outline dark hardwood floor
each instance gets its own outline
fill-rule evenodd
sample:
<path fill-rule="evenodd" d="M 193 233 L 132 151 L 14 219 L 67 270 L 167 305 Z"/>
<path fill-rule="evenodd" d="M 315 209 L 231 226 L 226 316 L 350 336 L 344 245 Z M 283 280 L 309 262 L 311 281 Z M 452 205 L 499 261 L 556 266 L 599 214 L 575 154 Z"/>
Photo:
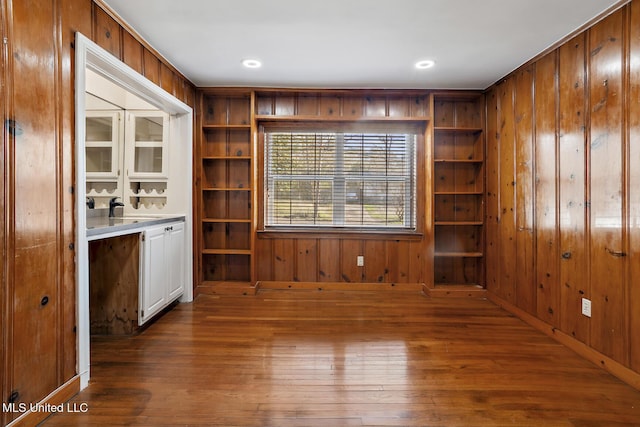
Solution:
<path fill-rule="evenodd" d="M 179 305 L 138 336 L 127 338 L 96 338 L 92 343 L 91 384 L 70 402 L 87 405 L 88 413 L 57 413 L 44 422 L 43 426 L 111 426 L 130 425 L 161 426 L 587 426 L 640 425 L 640 393 L 486 300 L 431 298 L 408 292 L 262 291 L 257 295 L 229 297 L 200 296 L 193 304 Z"/>

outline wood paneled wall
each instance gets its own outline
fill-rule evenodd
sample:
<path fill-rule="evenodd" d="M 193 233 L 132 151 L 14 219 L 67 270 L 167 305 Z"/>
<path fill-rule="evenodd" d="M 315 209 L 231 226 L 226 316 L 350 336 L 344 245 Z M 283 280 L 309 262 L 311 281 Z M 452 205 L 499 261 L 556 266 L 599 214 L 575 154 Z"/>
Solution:
<path fill-rule="evenodd" d="M 188 104 L 193 105 L 195 88 L 92 0 L 0 0 L 1 17 L 0 26 L 6 45 L 2 51 L 1 100 L 4 128 L 0 207 L 2 253 L 0 299 L 2 330 L 0 382 L 2 402 L 37 403 L 76 374 L 75 296 L 74 173 L 75 164 L 74 151 L 75 118 L 74 101 L 74 48 L 75 32 L 80 31 Z M 4 425 L 19 415 L 2 411 L 0 424 Z"/>
<path fill-rule="evenodd" d="M 487 91 L 487 289 L 492 294 L 635 372 L 640 372 L 640 294 L 640 62 L 640 1 L 635 0 L 549 53 L 517 70 Z M 592 318 L 581 315 L 581 298 L 592 300 Z"/>
<path fill-rule="evenodd" d="M 424 119 L 427 126 L 418 150 L 418 229 L 422 236 L 409 236 L 356 233 L 335 234 L 313 233 L 258 233 L 255 246 L 255 263 L 256 281 L 342 283 L 378 283 L 382 284 L 409 283 L 424 283 L 433 281 L 433 261 L 432 254 L 433 242 L 431 204 L 427 196 L 431 190 L 431 173 L 430 122 L 432 114 L 432 101 L 428 92 L 346 91 L 297 92 L 292 90 L 256 92 L 256 120 L 276 120 L 283 117 L 298 117 L 302 120 L 357 120 L 361 118 L 399 119 L 404 118 Z M 359 268 L 355 263 L 358 255 L 364 255 L 364 266 Z M 263 173 L 258 161 L 259 175 Z M 262 192 L 258 192 L 258 199 L 262 199 Z M 258 217 L 258 225 L 263 223 Z"/>

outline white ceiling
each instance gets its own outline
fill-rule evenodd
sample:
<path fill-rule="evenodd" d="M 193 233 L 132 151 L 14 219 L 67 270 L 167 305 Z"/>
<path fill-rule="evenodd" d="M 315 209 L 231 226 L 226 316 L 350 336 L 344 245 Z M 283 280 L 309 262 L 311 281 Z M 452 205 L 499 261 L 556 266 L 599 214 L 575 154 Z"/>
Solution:
<path fill-rule="evenodd" d="M 417 88 L 484 89 L 530 59 L 608 10 L 627 2 L 618 0 L 323 0 L 103 0 L 161 54 L 197 86 L 309 87 L 338 88 Z M 258 69 L 243 69 L 241 61 L 247 58 L 260 59 L 264 65 Z M 421 59 L 434 59 L 437 65 L 428 70 L 416 70 L 413 65 Z"/>

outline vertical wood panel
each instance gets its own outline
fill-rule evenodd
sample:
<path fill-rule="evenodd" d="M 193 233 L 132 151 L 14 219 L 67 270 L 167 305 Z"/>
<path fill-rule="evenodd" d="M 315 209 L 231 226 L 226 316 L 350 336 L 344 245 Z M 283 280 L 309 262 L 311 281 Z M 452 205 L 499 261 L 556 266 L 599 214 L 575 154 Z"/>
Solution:
<path fill-rule="evenodd" d="M 630 89 L 628 98 L 629 118 L 629 158 L 628 162 L 630 170 L 629 193 L 629 261 L 630 269 L 628 278 L 629 294 L 629 320 L 630 366 L 635 372 L 640 372 L 640 342 L 637 338 L 640 334 L 640 279 L 640 227 L 640 2 L 636 1 L 630 5 L 630 36 L 629 40 L 630 50 L 629 58 L 630 62 Z"/>
<path fill-rule="evenodd" d="M 399 282 L 400 283 L 405 283 L 408 281 L 409 271 L 409 242 L 405 241 L 386 241 L 386 256 L 387 254 L 386 265 L 388 270 L 387 281 L 393 283 Z"/>
<path fill-rule="evenodd" d="M 313 282 L 317 281 L 317 239 L 299 239 L 295 241 L 296 245 L 296 271 L 294 280 L 302 282 Z"/>
<path fill-rule="evenodd" d="M 143 47 L 140 42 L 133 37 L 130 33 L 123 31 L 123 62 L 125 63 L 137 72 L 141 74 L 143 73 Z"/>
<path fill-rule="evenodd" d="M 94 42 L 109 52 L 117 58 L 122 60 L 121 43 L 121 28 L 119 24 L 100 7 L 97 6 L 93 8 L 94 12 Z"/>
<path fill-rule="evenodd" d="M 516 268 L 516 258 L 512 255 L 516 254 L 515 201 L 515 178 L 514 157 L 515 153 L 514 134 L 514 107 L 513 102 L 514 78 L 509 78 L 499 86 L 499 113 L 500 133 L 500 193 L 499 197 L 500 217 L 500 229 L 501 239 L 499 263 L 500 273 L 500 289 L 502 297 L 513 304 L 516 300 L 516 290 L 515 283 L 517 275 Z"/>
<path fill-rule="evenodd" d="M 357 256 L 363 255 L 363 245 L 361 240 L 342 240 L 341 243 L 341 281 L 348 282 L 361 282 L 364 277 L 364 268 L 356 266 Z"/>
<path fill-rule="evenodd" d="M 294 247 L 294 239 L 277 239 L 273 241 L 274 273 L 274 280 L 279 281 L 293 281 L 294 275 L 294 262 L 295 258 Z"/>
<path fill-rule="evenodd" d="M 388 271 L 386 261 L 385 242 L 380 240 L 366 240 L 364 243 L 364 252 L 363 250 L 365 268 L 364 269 L 365 275 L 364 280 L 365 282 L 374 283 L 378 282 L 380 283 L 385 282 L 385 278 Z"/>
<path fill-rule="evenodd" d="M 273 275 L 273 260 L 274 260 L 272 247 L 273 239 L 264 239 L 258 238 L 255 245 L 254 256 L 256 259 L 256 281 L 269 281 L 274 280 Z"/>
<path fill-rule="evenodd" d="M 174 75 L 172 70 L 163 62 L 161 62 L 160 67 L 160 81 L 161 79 L 160 85 L 164 90 L 173 95 L 175 95 L 174 79 Z"/>
<path fill-rule="evenodd" d="M 533 102 L 533 75 L 535 65 L 518 72 L 516 76 L 515 111 L 516 165 L 516 268 L 517 274 L 516 297 L 517 305 L 524 310 L 532 314 L 536 313 L 536 287 L 534 263 L 535 254 L 534 237 L 534 155 L 533 122 L 534 115 Z"/>
<path fill-rule="evenodd" d="M 144 76 L 151 81 L 157 85 L 161 84 L 160 83 L 160 62 L 156 56 L 152 52 L 145 48 L 143 54 L 143 62 Z"/>
<path fill-rule="evenodd" d="M 561 299 L 561 329 L 565 331 L 583 342 L 588 342 L 588 318 L 581 314 L 581 298 L 588 293 L 589 279 L 584 268 L 587 263 L 585 247 L 585 163 L 586 159 L 585 148 L 585 39 L 583 34 L 562 45 L 559 51 L 559 142 L 559 167 L 560 250 L 561 254 L 560 273 Z"/>
<path fill-rule="evenodd" d="M 535 154 L 536 174 L 536 232 L 537 252 L 536 256 L 537 290 L 537 316 L 541 319 L 552 324 L 558 324 L 559 314 L 558 254 L 557 229 L 557 175 L 556 164 L 557 160 L 556 133 L 556 72 L 557 68 L 556 55 L 555 51 L 539 60 L 536 66 L 535 89 L 535 102 L 536 150 Z"/>
<path fill-rule="evenodd" d="M 56 81 L 56 48 L 51 35 L 55 26 L 55 12 L 50 1 L 36 7 L 27 2 L 13 2 L 13 106 L 17 132 L 9 141 L 15 154 L 13 169 L 15 192 L 14 208 L 15 220 L 13 296 L 13 325 L 11 349 L 12 354 L 13 389 L 20 392 L 20 402 L 38 402 L 57 386 L 58 369 L 57 358 L 59 321 L 58 310 L 61 303 L 58 298 L 58 263 L 59 258 L 57 233 L 58 225 L 57 181 L 58 151 Z"/>
<path fill-rule="evenodd" d="M 426 241 L 408 241 L 409 249 L 409 274 L 408 283 L 426 283 L 429 276 L 431 282 L 434 275 L 433 268 L 433 258 L 427 261 L 425 253 Z"/>
<path fill-rule="evenodd" d="M 624 69 L 622 32 L 623 24 L 623 13 L 615 13 L 590 29 L 590 97 L 591 119 L 591 174 L 590 178 L 591 198 L 591 290 L 592 296 L 591 343 L 594 348 L 622 363 L 628 363 L 626 319 L 627 314 L 624 271 L 625 257 L 621 255 L 624 249 L 622 228 L 624 224 L 623 211 L 623 166 L 622 162 L 623 146 L 622 118 L 623 80 L 620 70 Z"/>
<path fill-rule="evenodd" d="M 486 235 L 485 258 L 487 279 L 486 284 L 487 290 L 501 296 L 499 276 L 500 227 L 499 200 L 498 194 L 500 185 L 499 181 L 500 175 L 499 165 L 500 153 L 500 142 L 497 135 L 498 131 L 497 126 L 497 90 L 494 86 L 486 95 L 486 127 L 487 143 L 485 164 L 486 168 L 486 218 L 485 223 Z"/>
<path fill-rule="evenodd" d="M 319 239 L 319 259 L 318 278 L 320 282 L 337 282 L 342 281 L 340 274 L 340 245 L 338 239 Z"/>

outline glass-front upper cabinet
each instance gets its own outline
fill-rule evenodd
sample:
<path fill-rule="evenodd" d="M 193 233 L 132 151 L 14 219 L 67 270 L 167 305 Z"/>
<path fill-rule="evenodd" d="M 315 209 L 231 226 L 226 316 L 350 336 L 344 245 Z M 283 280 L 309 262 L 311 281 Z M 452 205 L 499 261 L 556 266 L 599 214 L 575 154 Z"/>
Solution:
<path fill-rule="evenodd" d="M 168 174 L 167 165 L 168 165 L 167 146 L 169 135 L 169 115 L 161 111 L 127 111 L 126 135 L 125 133 L 127 152 L 126 157 L 129 178 L 148 178 L 153 179 L 166 178 Z"/>
<path fill-rule="evenodd" d="M 123 128 L 121 125 L 122 111 L 86 111 L 86 133 L 85 137 L 86 163 L 86 175 L 88 179 L 106 181 L 116 181 L 120 173 L 120 143 L 123 137 Z"/>

